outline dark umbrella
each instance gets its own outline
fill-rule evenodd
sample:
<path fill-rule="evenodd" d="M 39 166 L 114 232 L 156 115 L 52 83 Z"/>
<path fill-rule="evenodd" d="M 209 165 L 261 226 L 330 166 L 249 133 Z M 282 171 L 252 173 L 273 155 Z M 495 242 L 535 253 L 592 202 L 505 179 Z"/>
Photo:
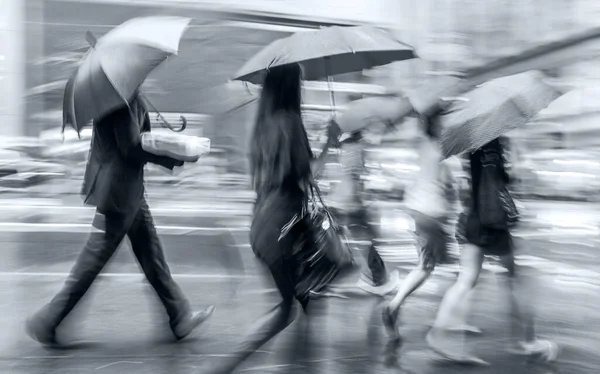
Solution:
<path fill-rule="evenodd" d="M 92 47 L 86 54 L 77 70 L 67 82 L 63 103 L 63 129 L 68 123 L 79 132 L 81 128 L 90 122 L 129 102 L 133 97 L 150 72 L 169 57 L 177 54 L 181 37 L 191 20 L 187 18 L 173 17 L 149 17 L 133 19 L 112 30 L 97 41 L 89 31 L 86 36 Z"/>
<path fill-rule="evenodd" d="M 199 99 L 205 107 L 209 108 L 206 114 L 217 115 L 236 110 L 244 107 L 257 101 L 260 96 L 260 87 L 256 85 L 246 82 L 232 81 L 221 85 L 205 90 L 199 92 Z"/>
<path fill-rule="evenodd" d="M 249 81 L 256 84 L 261 84 L 269 68 L 294 63 L 299 63 L 303 66 L 304 80 L 318 80 L 329 76 L 364 70 L 416 57 L 413 47 L 401 42 L 390 33 L 382 29 L 370 26 L 345 27 L 333 26 L 313 31 L 299 32 L 286 38 L 277 40 L 266 47 L 247 62 L 235 75 L 235 80 Z"/>
<path fill-rule="evenodd" d="M 373 26 L 364 26 L 344 27 L 334 26 L 312 31 L 298 32 L 286 38 L 277 40 L 263 49 L 246 63 L 235 75 L 234 80 L 248 81 L 257 84 L 262 84 L 267 71 L 273 67 L 294 63 L 299 63 L 303 69 L 303 79 L 308 80 L 318 80 L 326 77 L 331 85 L 333 75 L 361 71 L 367 69 L 417 57 L 412 46 L 403 43 L 387 31 Z M 330 97 L 333 110 L 335 110 L 335 99 L 330 87 Z"/>

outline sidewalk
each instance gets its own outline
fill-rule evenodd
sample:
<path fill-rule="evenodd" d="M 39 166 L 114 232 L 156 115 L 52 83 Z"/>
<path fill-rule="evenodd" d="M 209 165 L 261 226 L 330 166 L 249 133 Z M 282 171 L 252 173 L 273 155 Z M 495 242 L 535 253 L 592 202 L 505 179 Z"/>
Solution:
<path fill-rule="evenodd" d="M 85 341 L 74 351 L 47 351 L 23 335 L 24 318 L 32 313 L 54 294 L 65 278 L 29 277 L 0 278 L 0 296 L 12 306 L 4 310 L 0 324 L 6 338 L 0 341 L 0 371 L 14 373 L 103 373 L 110 374 L 125 373 L 199 373 L 206 362 L 220 359 L 232 349 L 253 321 L 279 301 L 275 292 L 265 292 L 269 287 L 258 275 L 239 282 L 226 278 L 175 277 L 195 308 L 214 303 L 218 307 L 211 321 L 191 338 L 175 345 L 168 338 L 163 309 L 149 302 L 154 300 L 150 287 L 136 278 L 118 277 L 103 278 L 92 291 L 92 296 L 84 302 L 84 314 L 77 313 L 66 331 L 66 338 Z M 347 299 L 329 298 L 326 311 L 315 313 L 315 360 L 321 368 L 314 374 L 377 373 L 461 374 L 467 372 L 486 374 L 539 374 L 560 373 L 583 374 L 599 372 L 600 364 L 595 348 L 600 344 L 598 327 L 597 298 L 554 289 L 546 282 L 529 295 L 539 308 L 538 332 L 543 336 L 557 342 L 561 348 L 558 363 L 545 364 L 510 355 L 504 349 L 508 339 L 508 323 L 498 284 L 483 281 L 474 294 L 474 309 L 469 321 L 484 330 L 483 336 L 467 338 L 466 343 L 485 359 L 491 362 L 493 366 L 470 368 L 436 362 L 423 337 L 434 318 L 443 290 L 451 283 L 449 278 L 434 292 L 419 292 L 407 303 L 402 315 L 402 333 L 404 341 L 399 360 L 400 368 L 386 369 L 382 366 L 386 339 L 381 323 L 380 301 L 376 298 L 355 295 Z M 297 332 L 294 324 L 272 343 L 265 346 L 239 369 L 249 373 L 290 373 L 291 367 L 286 365 L 291 341 Z"/>

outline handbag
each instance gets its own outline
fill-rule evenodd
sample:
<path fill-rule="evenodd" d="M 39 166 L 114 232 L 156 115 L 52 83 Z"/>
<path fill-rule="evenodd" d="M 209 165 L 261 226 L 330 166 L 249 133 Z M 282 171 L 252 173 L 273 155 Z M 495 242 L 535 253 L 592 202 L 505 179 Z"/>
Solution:
<path fill-rule="evenodd" d="M 307 295 L 311 292 L 320 292 L 325 288 L 340 274 L 353 269 L 356 265 L 353 255 L 341 228 L 335 221 L 332 214 L 324 203 L 319 188 L 313 183 L 308 183 L 309 199 L 301 215 L 294 217 L 282 230 L 280 238 L 288 234 L 295 225 L 301 222 L 305 228 L 303 238 L 292 252 L 293 260 L 296 265 L 296 294 L 301 295 Z"/>
<path fill-rule="evenodd" d="M 478 211 L 481 224 L 486 227 L 496 229 L 507 229 L 519 221 L 520 215 L 505 182 L 500 177 L 497 169 L 498 155 L 492 154 L 482 157 L 482 170 L 479 188 L 478 199 Z"/>
<path fill-rule="evenodd" d="M 308 218 L 311 222 L 314 244 L 316 248 L 315 258 L 325 255 L 331 261 L 341 270 L 345 270 L 355 265 L 353 254 L 347 242 L 341 226 L 337 224 L 332 213 L 324 202 L 319 187 L 313 182 L 310 183 L 311 198 L 308 205 Z"/>

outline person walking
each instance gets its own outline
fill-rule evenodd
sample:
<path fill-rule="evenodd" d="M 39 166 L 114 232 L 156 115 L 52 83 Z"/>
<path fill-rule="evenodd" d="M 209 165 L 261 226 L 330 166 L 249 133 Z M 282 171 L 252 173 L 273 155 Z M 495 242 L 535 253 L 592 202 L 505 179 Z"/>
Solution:
<path fill-rule="evenodd" d="M 215 309 L 212 305 L 199 312 L 193 312 L 188 300 L 172 277 L 145 197 L 144 176 L 144 165 L 149 162 L 171 170 L 184 163 L 169 157 L 155 155 L 143 150 L 140 141 L 140 134 L 151 130 L 148 112 L 138 92 L 131 102 L 95 121 L 82 190 L 85 204 L 97 207 L 92 226 L 92 231 L 86 244 L 80 253 L 63 287 L 51 301 L 27 321 L 26 330 L 29 336 L 43 345 L 55 346 L 59 344 L 56 333 L 57 328 L 83 297 L 98 275 L 116 251 L 125 237 L 129 238 L 132 249 L 147 279 L 163 304 L 170 319 L 170 327 L 176 339 L 180 340 L 187 336 L 199 325 L 210 317 Z"/>
<path fill-rule="evenodd" d="M 297 63 L 270 68 L 266 75 L 260 99 L 255 125 L 250 142 L 250 168 L 256 199 L 250 233 L 250 242 L 254 254 L 271 276 L 281 296 L 281 301 L 251 326 L 250 333 L 228 357 L 202 371 L 204 373 L 230 373 L 261 347 L 289 326 L 296 318 L 296 303 L 308 315 L 311 292 L 300 285 L 303 280 L 301 271 L 305 266 L 302 254 L 308 246 L 314 245 L 310 222 L 302 218 L 307 206 L 314 174 L 322 168 L 322 161 L 331 142 L 327 142 L 319 158 L 314 158 L 302 119 L 301 106 L 301 68 Z M 297 339 L 294 351 L 301 351 L 301 344 L 307 340 Z"/>
<path fill-rule="evenodd" d="M 427 336 L 428 344 L 436 351 L 450 360 L 462 362 L 486 363 L 474 355 L 464 352 L 462 346 L 450 338 L 449 327 L 458 307 L 464 302 L 465 298 L 477 283 L 482 267 L 484 256 L 497 256 L 507 271 L 510 298 L 509 303 L 514 323 L 511 324 L 511 344 L 510 351 L 526 355 L 536 355 L 548 360 L 553 360 L 557 357 L 558 349 L 556 344 L 536 337 L 534 325 L 534 315 L 529 302 L 525 301 L 523 277 L 518 270 L 514 257 L 514 244 L 510 229 L 509 216 L 513 216 L 516 212 L 506 212 L 501 220 L 492 219 L 499 207 L 490 205 L 490 198 L 495 198 L 497 202 L 501 201 L 498 194 L 503 193 L 502 199 L 513 201 L 507 190 L 498 186 L 509 186 L 510 180 L 507 170 L 503 144 L 497 138 L 469 154 L 471 181 L 471 193 L 465 205 L 466 209 L 461 216 L 457 233 L 457 239 L 462 247 L 460 257 L 461 270 L 457 280 L 447 291 L 440 305 L 434 325 Z M 501 209 L 506 210 L 502 202 Z"/>
<path fill-rule="evenodd" d="M 365 254 L 366 263 L 356 286 L 366 292 L 381 296 L 389 294 L 397 288 L 398 276 L 397 270 L 388 275 L 385 263 L 377 250 L 377 242 L 380 237 L 377 227 L 374 223 L 375 219 L 373 212 L 364 201 L 364 185 L 363 176 L 366 172 L 365 163 L 365 151 L 366 143 L 362 131 L 357 131 L 347 134 L 342 134 L 339 139 L 340 155 L 339 161 L 342 168 L 341 182 L 337 183 L 331 192 L 330 204 L 333 212 L 340 223 L 346 227 L 353 237 L 367 241 L 369 246 Z M 339 127 L 333 119 L 329 126 L 334 128 Z"/>
<path fill-rule="evenodd" d="M 398 292 L 390 303 L 383 308 L 382 315 L 384 324 L 393 339 L 399 339 L 398 320 L 400 309 L 407 298 L 424 284 L 438 264 L 447 262 L 450 243 L 445 225 L 453 213 L 453 208 L 458 200 L 458 192 L 454 185 L 454 179 L 448 164 L 444 161 L 439 142 L 440 129 L 436 122 L 428 121 L 422 121 L 419 127 L 423 130 L 418 144 L 419 164 L 419 170 L 414 183 L 408 190 L 405 199 L 405 203 L 415 223 L 415 231 L 419 253 L 419 262 L 416 268 L 412 270 L 400 285 Z"/>

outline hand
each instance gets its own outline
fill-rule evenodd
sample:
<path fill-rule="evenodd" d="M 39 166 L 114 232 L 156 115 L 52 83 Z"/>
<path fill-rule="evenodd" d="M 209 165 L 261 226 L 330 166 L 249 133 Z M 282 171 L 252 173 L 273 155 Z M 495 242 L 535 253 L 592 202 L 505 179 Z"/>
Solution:
<path fill-rule="evenodd" d="M 342 131 L 340 127 L 335 120 L 331 120 L 329 124 L 327 131 L 327 136 L 328 140 L 327 140 L 329 144 L 336 144 L 339 138 L 342 133 Z"/>
<path fill-rule="evenodd" d="M 162 166 L 170 170 L 172 170 L 176 167 L 180 167 L 184 165 L 184 162 L 173 158 L 166 158 L 166 159 L 162 164 Z"/>

